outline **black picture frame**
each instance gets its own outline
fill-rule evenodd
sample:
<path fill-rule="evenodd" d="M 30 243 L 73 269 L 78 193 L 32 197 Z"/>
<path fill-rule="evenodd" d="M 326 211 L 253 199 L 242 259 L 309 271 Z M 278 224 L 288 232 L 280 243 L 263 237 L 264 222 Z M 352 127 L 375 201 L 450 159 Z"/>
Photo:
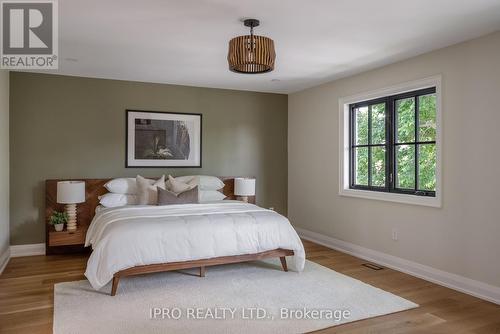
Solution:
<path fill-rule="evenodd" d="M 203 115 L 200 113 L 185 113 L 132 109 L 126 109 L 125 116 L 125 168 L 202 168 L 203 128 Z M 184 118 L 185 122 L 194 122 L 192 132 L 188 134 L 195 137 L 192 142 L 190 140 L 190 150 L 191 144 L 195 144 L 193 159 L 163 159 L 159 158 L 151 159 L 137 159 L 136 155 L 137 143 L 135 121 L 138 117 L 136 116 L 149 117 L 144 119 L 156 120 L 177 121 Z M 134 128 L 131 128 L 131 124 L 134 124 Z"/>

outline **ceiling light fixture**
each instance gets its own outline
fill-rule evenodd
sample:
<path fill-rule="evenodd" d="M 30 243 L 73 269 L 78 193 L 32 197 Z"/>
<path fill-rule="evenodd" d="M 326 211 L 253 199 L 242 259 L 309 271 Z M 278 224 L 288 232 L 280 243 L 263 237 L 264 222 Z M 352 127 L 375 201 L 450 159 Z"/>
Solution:
<path fill-rule="evenodd" d="M 267 37 L 254 35 L 253 32 L 253 28 L 259 26 L 259 20 L 253 19 L 244 19 L 244 25 L 250 28 L 250 35 L 239 36 L 234 38 L 229 41 L 228 61 L 230 70 L 237 73 L 252 74 L 266 73 L 272 71 L 274 68 L 276 54 L 275 53 L 274 44 L 273 40 Z"/>

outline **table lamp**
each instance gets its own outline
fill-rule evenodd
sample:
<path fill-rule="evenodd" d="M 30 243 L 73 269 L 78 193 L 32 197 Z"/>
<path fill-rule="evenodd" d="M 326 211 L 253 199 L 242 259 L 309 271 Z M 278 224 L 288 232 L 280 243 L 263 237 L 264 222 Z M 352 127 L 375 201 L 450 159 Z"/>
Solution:
<path fill-rule="evenodd" d="M 72 233 L 76 231 L 77 227 L 77 206 L 76 204 L 85 202 L 85 181 L 62 181 L 57 183 L 57 203 L 65 204 L 65 211 L 68 216 L 67 228 L 68 232 Z"/>
<path fill-rule="evenodd" d="M 254 196 L 255 194 L 255 179 L 245 178 L 235 178 L 234 190 L 234 194 L 239 197 L 238 199 L 244 202 L 248 202 L 248 196 Z"/>

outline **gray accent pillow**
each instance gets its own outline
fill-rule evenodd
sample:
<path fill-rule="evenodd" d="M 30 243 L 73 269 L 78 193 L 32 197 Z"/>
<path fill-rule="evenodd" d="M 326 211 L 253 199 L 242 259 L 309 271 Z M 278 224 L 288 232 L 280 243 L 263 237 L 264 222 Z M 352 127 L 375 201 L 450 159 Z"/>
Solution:
<path fill-rule="evenodd" d="M 164 175 L 158 180 L 151 184 L 151 181 L 137 174 L 136 180 L 137 186 L 138 195 L 137 193 L 138 199 L 138 205 L 156 205 L 158 200 L 157 199 L 157 189 L 165 189 L 165 177 Z"/>
<path fill-rule="evenodd" d="M 193 188 L 177 194 L 165 189 L 158 187 L 158 206 L 164 205 L 183 204 L 195 204 L 199 203 L 198 194 L 198 188 L 197 186 Z"/>

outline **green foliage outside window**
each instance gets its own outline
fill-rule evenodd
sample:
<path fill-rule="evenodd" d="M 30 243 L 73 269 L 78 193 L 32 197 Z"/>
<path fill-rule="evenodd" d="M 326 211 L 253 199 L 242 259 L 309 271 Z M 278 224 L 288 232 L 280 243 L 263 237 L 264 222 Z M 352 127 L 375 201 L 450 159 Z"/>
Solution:
<path fill-rule="evenodd" d="M 396 166 L 395 187 L 401 189 L 415 189 L 429 191 L 436 191 L 436 147 L 435 143 L 436 137 L 436 94 L 430 94 L 396 100 L 394 101 L 395 130 L 394 162 Z M 373 145 L 369 147 L 354 147 L 354 181 L 356 185 L 385 187 L 386 183 L 386 103 L 379 103 L 368 106 L 359 107 L 354 110 L 354 145 Z M 416 180 L 415 172 L 418 167 L 418 185 L 415 184 Z M 369 171 L 371 171 L 371 184 L 369 184 Z"/>

